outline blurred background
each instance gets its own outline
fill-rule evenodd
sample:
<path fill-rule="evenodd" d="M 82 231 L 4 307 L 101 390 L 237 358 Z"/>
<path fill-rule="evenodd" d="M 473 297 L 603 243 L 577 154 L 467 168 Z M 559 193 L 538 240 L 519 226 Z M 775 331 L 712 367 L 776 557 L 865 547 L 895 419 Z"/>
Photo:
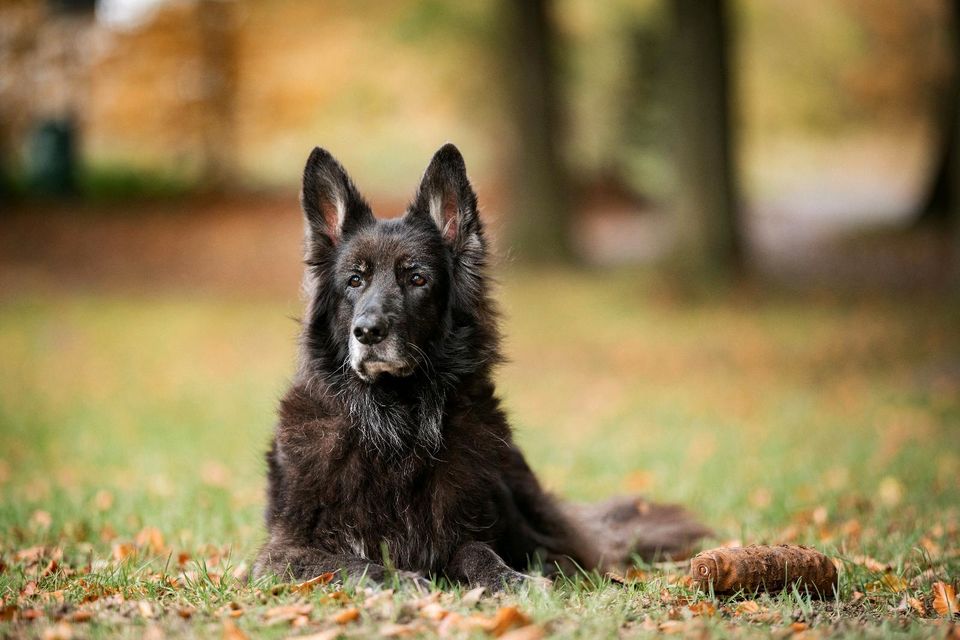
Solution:
<path fill-rule="evenodd" d="M 55 505 L 54 522 L 85 518 L 95 492 L 108 489 L 125 516 L 111 526 L 135 530 L 148 517 L 184 537 L 237 539 L 250 549 L 259 537 L 263 451 L 276 400 L 293 369 L 302 226 L 297 201 L 300 171 L 312 146 L 324 146 L 342 161 L 381 217 L 401 214 L 435 148 L 451 140 L 462 150 L 496 244 L 510 363 L 501 372 L 501 389 L 533 461 L 551 486 L 584 498 L 635 490 L 692 503 L 727 533 L 763 536 L 825 503 L 838 524 L 873 508 L 894 510 L 913 525 L 925 513 L 942 515 L 957 484 L 960 400 L 959 224 L 960 25 L 955 3 L 945 0 L 480 0 L 302 1 L 294 0 L 3 0 L 0 6 L 0 377 L 0 516 L 9 528 L 27 522 L 38 505 Z M 901 506 L 922 502 L 921 516 Z"/>

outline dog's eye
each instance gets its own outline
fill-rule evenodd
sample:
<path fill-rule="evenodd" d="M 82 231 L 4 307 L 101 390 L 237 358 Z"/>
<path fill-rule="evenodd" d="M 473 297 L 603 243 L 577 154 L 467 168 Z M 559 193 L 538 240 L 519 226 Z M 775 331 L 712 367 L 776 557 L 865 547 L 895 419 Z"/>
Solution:
<path fill-rule="evenodd" d="M 348 286 L 355 288 L 361 286 L 363 281 L 360 275 L 354 274 L 348 280 Z"/>
<path fill-rule="evenodd" d="M 410 281 L 411 284 L 417 287 L 423 286 L 427 283 L 427 279 L 423 275 L 416 273 L 411 276 Z"/>

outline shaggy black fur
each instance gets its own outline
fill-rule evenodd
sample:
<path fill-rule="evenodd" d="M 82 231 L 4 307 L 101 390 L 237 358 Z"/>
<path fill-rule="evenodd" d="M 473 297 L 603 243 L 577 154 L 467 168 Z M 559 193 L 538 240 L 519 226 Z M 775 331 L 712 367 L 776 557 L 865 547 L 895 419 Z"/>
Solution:
<path fill-rule="evenodd" d="M 304 170 L 302 204 L 307 223 L 305 287 L 308 298 L 297 378 L 279 406 L 279 420 L 269 454 L 268 539 L 258 558 L 254 571 L 304 579 L 334 570 L 382 581 L 391 567 L 410 577 L 432 574 L 496 590 L 526 579 L 523 572 L 535 559 L 547 568 L 599 568 L 627 561 L 632 552 L 671 554 L 690 546 L 707 531 L 680 509 L 653 508 L 637 499 L 621 499 L 603 506 L 583 507 L 561 504 L 544 491 L 516 446 L 492 384 L 492 368 L 500 361 L 497 314 L 488 293 L 486 241 L 461 153 L 450 143 L 436 152 L 404 217 L 378 221 L 341 166 L 325 151 L 315 148 Z"/>

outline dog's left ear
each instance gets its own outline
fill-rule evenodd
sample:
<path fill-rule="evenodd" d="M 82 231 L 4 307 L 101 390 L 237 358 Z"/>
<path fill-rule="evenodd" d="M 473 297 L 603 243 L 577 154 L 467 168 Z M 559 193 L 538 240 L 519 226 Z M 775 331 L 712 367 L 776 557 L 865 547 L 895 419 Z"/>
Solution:
<path fill-rule="evenodd" d="M 459 150 L 452 143 L 447 143 L 436 152 L 424 174 L 418 189 L 409 216 L 429 217 L 438 228 L 445 243 L 457 253 L 469 246 L 482 247 L 481 226 L 477 209 L 477 198 L 467 177 L 465 162 Z"/>

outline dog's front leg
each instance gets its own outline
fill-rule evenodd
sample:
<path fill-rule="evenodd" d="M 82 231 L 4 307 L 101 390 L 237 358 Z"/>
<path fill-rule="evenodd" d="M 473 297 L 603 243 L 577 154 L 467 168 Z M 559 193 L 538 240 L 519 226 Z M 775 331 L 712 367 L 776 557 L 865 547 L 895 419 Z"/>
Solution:
<path fill-rule="evenodd" d="M 392 575 L 412 581 L 419 587 L 429 587 L 429 583 L 420 574 L 403 571 L 390 572 L 382 565 L 357 556 L 332 553 L 317 548 L 286 544 L 268 544 L 262 550 L 254 566 L 254 575 L 258 577 L 274 574 L 283 579 L 306 580 L 326 573 L 345 574 L 348 580 L 355 581 L 363 578 L 380 583 Z"/>
<path fill-rule="evenodd" d="M 509 567 L 488 544 L 472 541 L 459 546 L 444 570 L 448 578 L 474 586 L 484 586 L 490 593 L 516 587 L 526 582 L 549 584 L 545 579 L 533 577 L 516 571 Z"/>

